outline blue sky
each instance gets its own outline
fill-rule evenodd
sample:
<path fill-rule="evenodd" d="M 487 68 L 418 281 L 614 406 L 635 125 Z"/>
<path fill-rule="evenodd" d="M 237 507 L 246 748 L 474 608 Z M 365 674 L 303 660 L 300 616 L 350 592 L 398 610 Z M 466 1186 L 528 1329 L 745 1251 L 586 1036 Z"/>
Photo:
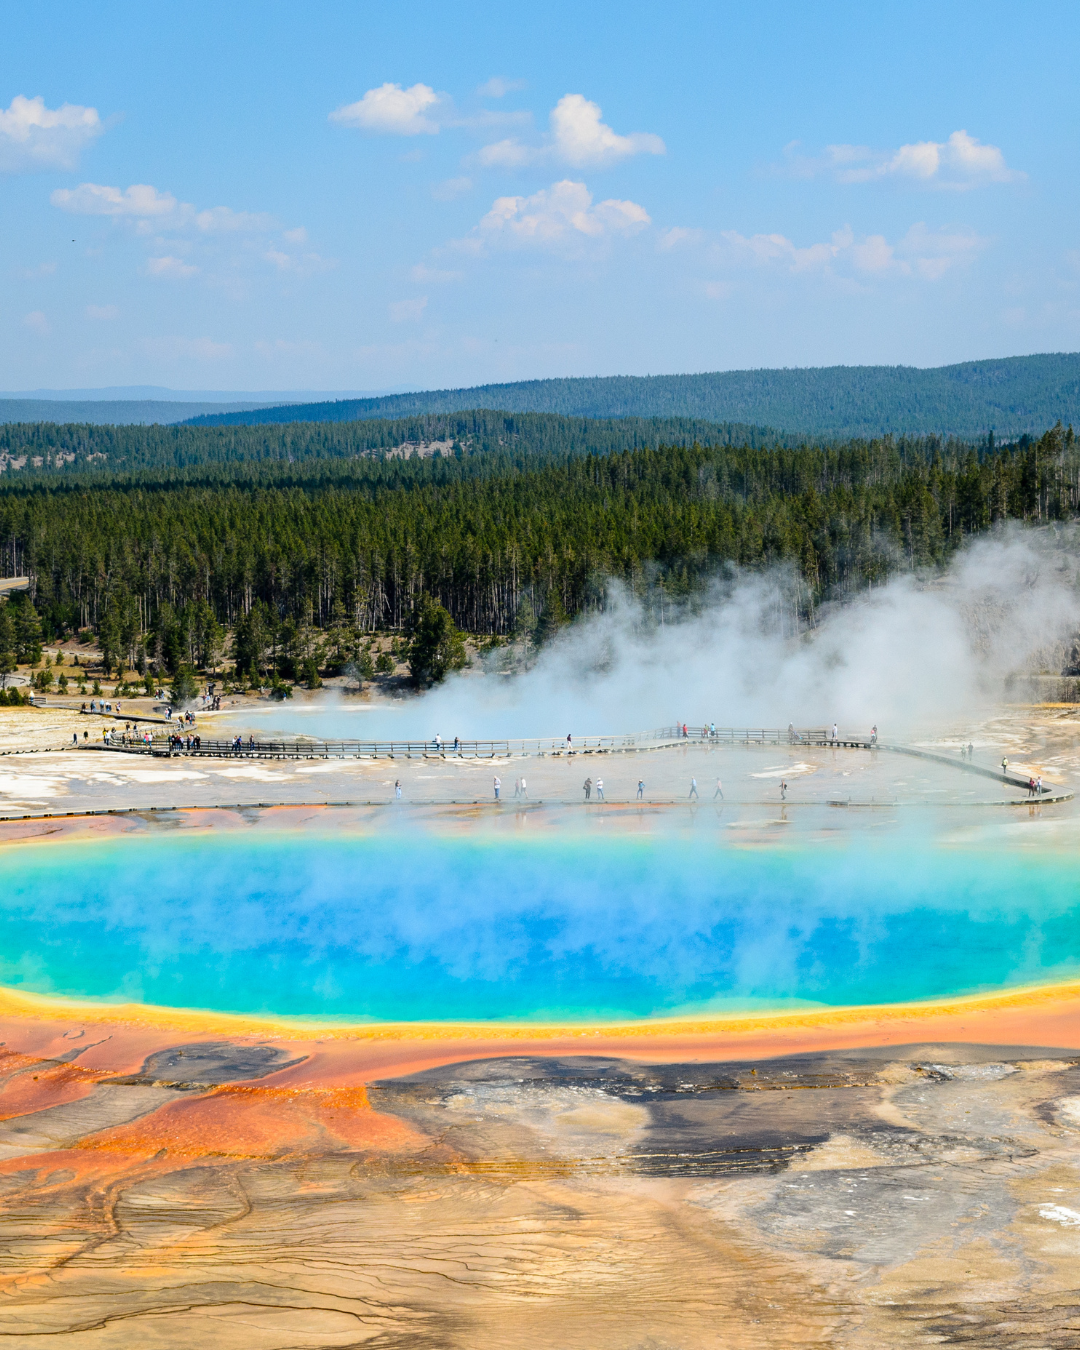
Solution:
<path fill-rule="evenodd" d="M 0 75 L 0 386 L 11 389 L 153 383 L 188 389 L 423 389 L 531 377 L 879 362 L 925 364 L 1080 347 L 1080 231 L 1076 68 L 1080 10 L 1075 4 L 544 4 L 181 3 L 27 3 L 5 5 Z"/>

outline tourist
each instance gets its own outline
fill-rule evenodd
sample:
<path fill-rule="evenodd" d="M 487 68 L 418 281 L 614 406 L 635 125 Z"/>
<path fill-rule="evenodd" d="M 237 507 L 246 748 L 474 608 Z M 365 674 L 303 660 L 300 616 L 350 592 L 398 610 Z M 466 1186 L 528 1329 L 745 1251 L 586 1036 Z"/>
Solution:
<path fill-rule="evenodd" d="M 396 780 L 394 785 L 395 789 L 395 796 L 397 800 L 400 800 L 402 795 L 402 788 L 401 779 Z"/>
<path fill-rule="evenodd" d="M 637 800 L 641 801 L 643 798 L 644 788 L 644 784 L 643 780 L 639 778 L 637 785 L 637 793 L 636 791 Z"/>
<path fill-rule="evenodd" d="M 722 780 L 718 777 L 716 781 L 716 788 L 714 794 L 714 800 L 718 797 L 724 800 L 724 794 L 722 788 Z"/>
<path fill-rule="evenodd" d="M 72 741 L 73 745 L 78 745 L 78 736 L 77 731 L 73 733 Z"/>
<path fill-rule="evenodd" d="M 586 777 L 584 781 L 583 788 L 585 800 L 589 801 L 591 797 L 592 781 L 590 777 Z"/>
<path fill-rule="evenodd" d="M 973 759 L 973 744 L 970 742 L 967 748 L 968 754 L 968 758 L 969 762 Z"/>
<path fill-rule="evenodd" d="M 572 753 L 572 735 L 568 733 L 566 739 L 566 747 L 567 753 Z"/>
<path fill-rule="evenodd" d="M 711 722 L 709 725 L 709 730 L 710 738 L 715 738 L 716 732 L 715 723 Z"/>
<path fill-rule="evenodd" d="M 493 780 L 494 790 L 494 796 L 496 801 L 500 801 L 501 785 L 501 779 L 496 775 Z"/>
<path fill-rule="evenodd" d="M 520 781 L 520 791 L 522 799 L 528 799 L 528 793 L 526 780 L 523 776 Z"/>
<path fill-rule="evenodd" d="M 515 778 L 514 799 L 520 799 L 520 778 Z"/>
<path fill-rule="evenodd" d="M 605 800 L 604 795 L 604 787 L 602 778 L 598 778 L 596 781 L 596 789 L 598 800 Z"/>
<path fill-rule="evenodd" d="M 789 743 L 794 743 L 795 738 L 795 734 L 794 730 L 793 723 L 789 722 L 788 733 Z"/>
<path fill-rule="evenodd" d="M 785 780 L 781 779 L 780 786 L 781 800 L 786 801 L 787 784 Z"/>
<path fill-rule="evenodd" d="M 832 729 L 831 736 L 832 741 L 836 742 L 838 738 L 838 728 L 836 723 L 834 722 Z"/>
<path fill-rule="evenodd" d="M 1041 775 L 1036 778 L 1036 796 L 1041 796 L 1043 792 L 1043 783 L 1042 783 Z"/>
<path fill-rule="evenodd" d="M 872 727 L 870 741 L 872 747 L 876 746 L 878 735 L 878 729 L 876 724 Z"/>
<path fill-rule="evenodd" d="M 688 795 L 688 799 L 699 799 L 696 778 L 692 777 L 690 791 Z"/>
<path fill-rule="evenodd" d="M 459 753 L 460 741 L 458 736 L 455 736 L 454 741 L 454 753 Z"/>
<path fill-rule="evenodd" d="M 1001 762 L 1001 770 L 1004 777 L 1007 777 L 1008 761 L 1007 757 L 1003 756 Z"/>
<path fill-rule="evenodd" d="M 683 722 L 682 729 L 682 736 L 685 740 L 688 736 L 687 725 Z"/>

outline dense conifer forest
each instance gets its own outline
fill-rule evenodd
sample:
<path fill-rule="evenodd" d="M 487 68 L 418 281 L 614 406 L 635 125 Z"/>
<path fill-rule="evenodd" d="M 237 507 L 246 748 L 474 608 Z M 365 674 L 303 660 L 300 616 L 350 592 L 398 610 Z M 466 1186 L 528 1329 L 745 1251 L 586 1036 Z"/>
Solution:
<path fill-rule="evenodd" d="M 194 419 L 202 425 L 395 418 L 475 408 L 488 408 L 594 418 L 690 418 L 780 427 L 805 437 L 841 439 L 895 435 L 945 434 L 980 440 L 993 430 L 1000 438 L 1037 433 L 1058 421 L 1080 423 L 1080 353 L 1056 353 L 969 362 L 927 369 L 905 366 L 840 366 L 821 368 L 763 369 L 670 375 L 550 379 L 204 415 Z"/>
<path fill-rule="evenodd" d="M 92 627 L 107 652 L 206 666 L 222 656 L 225 629 L 234 631 L 237 661 L 260 666 L 272 649 L 312 652 L 312 633 L 344 655 L 375 629 L 406 630 L 426 595 L 443 604 L 460 628 L 485 635 L 548 635 L 569 617 L 603 606 L 608 579 L 618 579 L 652 606 L 693 597 L 726 564 L 751 569 L 786 563 L 796 577 L 801 618 L 812 621 L 816 605 L 885 580 L 896 572 L 943 563 L 966 537 L 1004 520 L 1050 521 L 1074 515 L 1080 507 L 1080 446 L 1059 425 L 1039 439 L 1004 447 L 886 439 L 819 448 L 702 444 L 599 450 L 506 446 L 405 457 L 340 452 L 341 426 L 316 430 L 335 450 L 292 457 L 234 458 L 220 431 L 185 431 L 183 461 L 152 467 L 4 474 L 0 481 L 0 573 L 30 575 L 34 610 L 46 638 Z M 121 428 L 114 435 L 145 434 L 152 450 L 158 428 Z M 23 431 L 40 444 L 57 429 Z M 197 451 L 197 437 L 208 437 L 215 454 Z"/>

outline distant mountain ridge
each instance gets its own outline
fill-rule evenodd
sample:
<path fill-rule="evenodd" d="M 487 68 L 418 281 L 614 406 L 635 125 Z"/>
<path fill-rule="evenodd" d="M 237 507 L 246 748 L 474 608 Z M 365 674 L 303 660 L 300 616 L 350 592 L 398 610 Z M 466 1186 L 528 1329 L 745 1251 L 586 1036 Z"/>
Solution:
<path fill-rule="evenodd" d="M 539 380 L 338 401 L 284 405 L 245 411 L 209 413 L 189 419 L 193 426 L 396 418 L 483 408 L 508 412 L 540 412 L 587 418 L 682 418 L 780 428 L 788 434 L 835 439 L 895 435 L 943 434 L 978 440 L 992 430 L 1000 437 L 1037 434 L 1059 421 L 1080 426 L 1080 353 L 1061 353 L 978 361 L 929 369 L 901 366 L 847 366 L 748 370 L 684 375 L 594 377 Z"/>
<path fill-rule="evenodd" d="M 201 414 L 213 413 L 234 416 L 246 409 L 262 406 L 248 402 L 227 404 L 209 400 L 191 401 L 127 399 L 109 400 L 58 400 L 27 398 L 0 398 L 0 424 L 32 423 L 110 425 L 168 425 L 187 421 Z"/>

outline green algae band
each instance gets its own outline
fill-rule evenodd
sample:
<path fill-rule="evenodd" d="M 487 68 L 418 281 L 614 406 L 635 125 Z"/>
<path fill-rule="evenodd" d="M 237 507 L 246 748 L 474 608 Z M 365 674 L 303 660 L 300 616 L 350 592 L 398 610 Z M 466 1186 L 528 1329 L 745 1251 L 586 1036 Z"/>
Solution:
<path fill-rule="evenodd" d="M 643 1018 L 689 1012 L 904 1002 L 1070 978 L 1080 972 L 1080 876 L 1072 859 L 935 849 L 750 851 L 680 838 L 549 839 L 524 843 L 418 829 L 373 837 L 292 833 L 263 836 L 172 835 L 138 840 L 17 846 L 0 852 L 0 982 L 26 991 L 233 1012 L 381 1020 L 567 1020 Z"/>

